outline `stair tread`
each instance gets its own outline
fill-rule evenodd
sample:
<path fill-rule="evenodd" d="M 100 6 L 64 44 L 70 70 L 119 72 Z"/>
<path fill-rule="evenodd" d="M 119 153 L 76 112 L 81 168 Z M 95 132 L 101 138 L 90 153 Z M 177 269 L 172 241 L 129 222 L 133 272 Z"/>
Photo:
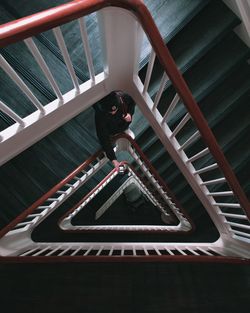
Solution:
<path fill-rule="evenodd" d="M 161 34 L 166 43 L 172 38 L 197 14 L 207 5 L 209 1 L 205 0 L 188 0 L 184 1 L 178 0 L 164 1 L 162 2 L 146 0 L 144 1 L 152 15 Z M 149 55 L 151 48 L 147 41 L 144 41 L 141 57 L 140 68 L 142 68 L 148 61 Z"/>
<path fill-rule="evenodd" d="M 187 70 L 205 54 L 210 49 L 217 43 L 218 43 L 225 34 L 234 28 L 240 21 L 222 2 L 216 1 L 211 1 L 193 20 L 168 43 L 168 47 L 180 71 L 183 73 Z M 156 62 L 154 69 L 154 77 L 151 78 L 153 82 L 150 86 L 149 93 L 154 95 L 157 81 L 161 79 L 162 72 L 160 62 Z"/>
<path fill-rule="evenodd" d="M 239 40 L 234 34 L 230 34 L 225 40 L 214 48 L 201 60 L 193 66 L 191 70 L 187 71 L 183 76 L 186 81 L 197 102 L 200 102 L 206 96 L 228 76 L 230 76 L 235 69 L 242 63 L 243 63 L 250 54 L 249 49 L 243 44 Z M 158 106 L 163 115 L 165 111 L 164 107 L 168 107 L 173 98 L 175 93 L 174 89 L 171 84 L 165 91 Z M 183 116 L 183 105 L 179 105 L 174 114 L 179 114 L 178 110 L 182 112 Z M 232 44 L 233 37 L 235 40 L 235 44 L 232 49 L 233 42 Z M 220 56 L 218 53 L 220 50 Z"/>

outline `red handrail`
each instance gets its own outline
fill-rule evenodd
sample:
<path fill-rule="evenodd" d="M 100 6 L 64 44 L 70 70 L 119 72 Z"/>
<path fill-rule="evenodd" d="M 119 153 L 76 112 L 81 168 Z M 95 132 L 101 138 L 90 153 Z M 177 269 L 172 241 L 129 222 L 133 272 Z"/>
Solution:
<path fill-rule="evenodd" d="M 170 196 L 175 204 L 185 216 L 191 225 L 191 229 L 188 231 L 180 231 L 168 230 L 164 232 L 169 232 L 173 233 L 177 232 L 179 234 L 186 234 L 195 231 L 195 226 L 193 222 L 177 200 L 174 195 L 163 180 L 161 178 L 157 172 L 150 163 L 139 147 L 133 139 L 125 134 L 121 135 L 115 137 L 118 138 L 125 138 L 129 140 L 133 145 L 143 160 L 147 165 L 151 172 L 161 185 L 163 190 L 167 191 L 168 196 Z M 87 199 L 101 186 L 116 172 L 119 172 L 115 167 L 101 182 L 86 195 L 76 204 L 70 209 L 59 219 L 58 224 L 59 224 L 67 217 L 73 212 Z M 133 173 L 142 181 L 144 180 L 142 178 L 132 166 L 125 161 L 124 161 L 119 164 L 128 166 Z M 73 230 L 69 229 L 68 231 L 66 228 L 65 232 L 96 232 L 96 230 L 86 229 L 79 229 Z M 143 233 L 148 232 L 157 234 L 158 230 L 153 230 L 147 231 L 143 230 Z M 176 217 L 174 213 L 170 209 L 170 214 Z M 115 230 L 111 230 L 110 232 L 117 232 Z M 109 232 L 108 229 L 103 232 Z M 159 232 L 163 232 L 162 230 Z"/>
<path fill-rule="evenodd" d="M 140 156 L 147 167 L 158 181 L 161 186 L 166 190 L 167 194 L 184 214 L 187 219 L 191 225 L 193 230 L 195 229 L 195 226 L 193 222 L 174 194 L 167 184 L 162 178 L 157 171 L 150 162 L 147 157 L 141 149 L 140 147 L 134 139 L 128 135 L 124 133 L 125 134 L 118 135 L 115 137 L 116 139 L 121 138 L 126 138 L 131 144 L 135 149 Z"/>
<path fill-rule="evenodd" d="M 0 238 L 4 236 L 7 232 L 11 231 L 16 225 L 22 221 L 30 214 L 58 191 L 66 184 L 70 181 L 79 173 L 89 166 L 94 160 L 104 152 L 100 151 L 102 150 L 98 151 L 92 156 L 87 160 L 84 162 L 73 171 L 56 185 L 36 201 L 28 208 L 25 210 L 7 225 L 2 229 L 0 231 Z"/>
<path fill-rule="evenodd" d="M 73 212 L 86 200 L 100 188 L 111 176 L 117 172 L 118 174 L 119 170 L 117 168 L 113 168 L 109 173 L 108 175 L 104 177 L 104 179 L 99 183 L 88 193 L 76 204 L 70 209 L 60 218 L 59 223 L 63 220 L 69 215 Z"/>
<path fill-rule="evenodd" d="M 209 127 L 207 122 L 181 74 L 177 68 L 175 63 L 158 30 L 150 13 L 142 0 L 76 0 L 69 3 L 11 22 L 5 24 L 0 27 L 0 48 L 13 43 L 37 34 L 68 22 L 80 17 L 94 12 L 106 7 L 111 6 L 123 8 L 133 12 L 141 24 L 150 41 L 153 48 L 158 58 L 176 90 L 182 99 L 208 147 L 218 164 L 231 188 L 250 219 L 250 204 L 235 175 L 218 144 L 213 133 Z"/>
<path fill-rule="evenodd" d="M 0 231 L 0 238 L 4 236 L 8 232 L 12 230 L 15 226 L 26 218 L 30 214 L 41 205 L 49 198 L 51 197 L 66 184 L 74 178 L 75 176 L 86 168 L 103 153 L 100 149 L 93 155 L 79 166 L 50 190 L 47 192 L 19 215 L 12 221 L 2 229 Z M 136 142 L 129 136 L 125 134 L 117 136 L 113 139 L 125 138 L 129 140 L 145 163 L 164 189 L 166 190 L 168 195 L 172 198 L 173 201 L 182 212 L 191 225 L 192 226 L 191 230 L 184 233 L 189 233 L 195 229 L 195 226 L 192 220 L 187 213 L 183 208 L 169 188 L 151 164 Z M 72 208 L 68 211 L 60 218 L 59 222 L 72 212 L 88 197 L 114 173 L 118 169 L 113 169 L 102 181 L 81 200 Z"/>
<path fill-rule="evenodd" d="M 44 11 L 6 23 L 0 26 L 0 48 L 38 34 L 71 21 L 83 16 L 93 13 L 103 8 L 112 6 L 126 9 L 132 12 L 139 17 L 143 13 L 143 9 L 147 9 L 141 0 L 75 0 Z"/>

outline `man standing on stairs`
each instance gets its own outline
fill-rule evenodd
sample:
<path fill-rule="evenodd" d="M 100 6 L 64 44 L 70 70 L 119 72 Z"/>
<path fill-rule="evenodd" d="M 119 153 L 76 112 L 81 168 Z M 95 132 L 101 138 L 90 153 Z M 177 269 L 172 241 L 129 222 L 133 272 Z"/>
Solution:
<path fill-rule="evenodd" d="M 127 94 L 121 91 L 113 91 L 105 97 L 94 106 L 95 112 L 95 121 L 97 136 L 103 149 L 105 152 L 108 158 L 117 169 L 120 163 L 117 159 L 112 145 L 112 136 L 126 131 L 132 121 L 132 117 L 134 113 L 135 107 L 135 103 L 133 99 Z"/>

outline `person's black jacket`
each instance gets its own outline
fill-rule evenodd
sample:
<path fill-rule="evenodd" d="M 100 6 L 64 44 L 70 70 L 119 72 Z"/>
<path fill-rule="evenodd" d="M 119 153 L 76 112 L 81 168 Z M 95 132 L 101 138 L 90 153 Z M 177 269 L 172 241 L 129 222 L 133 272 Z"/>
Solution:
<path fill-rule="evenodd" d="M 127 94 L 120 92 L 113 92 L 99 102 L 98 105 L 94 106 L 95 110 L 95 121 L 97 136 L 99 140 L 101 145 L 107 156 L 111 161 L 117 158 L 116 157 L 112 145 L 111 140 L 111 136 L 122 132 L 128 129 L 130 122 L 126 122 L 122 117 L 128 113 L 132 116 L 134 112 L 135 107 L 135 103 L 133 99 Z M 112 105 L 114 105 L 118 108 L 117 112 L 113 115 L 108 112 L 111 110 Z"/>

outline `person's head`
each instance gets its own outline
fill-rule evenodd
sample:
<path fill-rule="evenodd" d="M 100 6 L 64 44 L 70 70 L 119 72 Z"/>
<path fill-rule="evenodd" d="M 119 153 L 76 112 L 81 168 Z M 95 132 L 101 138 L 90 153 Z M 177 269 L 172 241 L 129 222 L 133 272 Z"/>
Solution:
<path fill-rule="evenodd" d="M 116 114 L 116 113 L 120 107 L 120 99 L 118 93 L 120 94 L 121 93 L 117 91 L 113 91 L 105 97 L 100 101 L 100 108 L 102 112 L 108 113 L 112 115 Z"/>

